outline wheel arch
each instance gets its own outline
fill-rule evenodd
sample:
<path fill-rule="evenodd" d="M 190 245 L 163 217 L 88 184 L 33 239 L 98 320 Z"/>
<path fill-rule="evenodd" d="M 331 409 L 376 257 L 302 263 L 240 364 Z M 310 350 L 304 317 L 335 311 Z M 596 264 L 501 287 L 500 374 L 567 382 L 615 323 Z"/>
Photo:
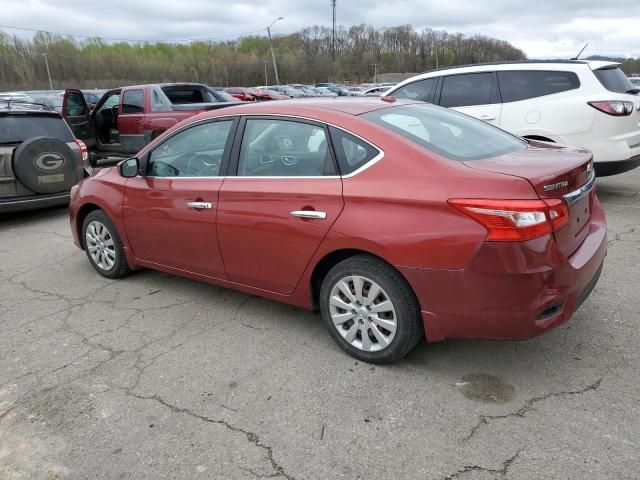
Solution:
<path fill-rule="evenodd" d="M 82 205 L 78 211 L 76 218 L 76 223 L 75 227 L 77 232 L 79 241 L 82 249 L 85 250 L 85 244 L 84 239 L 82 233 L 82 227 L 85 219 L 92 211 L 99 210 L 103 210 L 99 205 L 92 203 L 87 203 Z"/>
<path fill-rule="evenodd" d="M 326 275 L 334 266 L 343 261 L 354 256 L 361 255 L 366 255 L 375 258 L 380 261 L 385 263 L 398 272 L 398 273 L 406 282 L 414 296 L 418 305 L 420 304 L 415 291 L 409 281 L 398 268 L 397 268 L 390 262 L 376 253 L 358 248 L 340 248 L 327 253 L 318 261 L 314 267 L 310 277 L 310 287 L 311 301 L 314 309 L 319 309 L 319 298 L 322 282 Z"/>

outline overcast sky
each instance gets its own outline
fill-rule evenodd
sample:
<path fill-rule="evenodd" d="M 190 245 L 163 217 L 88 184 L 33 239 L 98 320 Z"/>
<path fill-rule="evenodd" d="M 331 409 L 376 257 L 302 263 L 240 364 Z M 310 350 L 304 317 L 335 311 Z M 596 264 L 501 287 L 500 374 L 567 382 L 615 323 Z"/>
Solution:
<path fill-rule="evenodd" d="M 340 25 L 367 23 L 380 27 L 412 24 L 417 30 L 425 27 L 469 34 L 478 33 L 506 40 L 525 51 L 530 58 L 574 56 L 587 42 L 591 43 L 584 55 L 602 54 L 640 57 L 640 0 L 529 0 L 525 1 L 509 0 L 337 0 L 337 18 Z M 137 40 L 170 41 L 182 39 L 230 36 L 263 28 L 279 16 L 286 17 L 274 26 L 275 33 L 289 33 L 314 24 L 331 25 L 330 0 L 251 0 L 233 1 L 209 0 L 0 0 L 0 24 L 66 33 Z M 29 36 L 28 32 L 20 32 L 0 27 L 2 31 Z"/>

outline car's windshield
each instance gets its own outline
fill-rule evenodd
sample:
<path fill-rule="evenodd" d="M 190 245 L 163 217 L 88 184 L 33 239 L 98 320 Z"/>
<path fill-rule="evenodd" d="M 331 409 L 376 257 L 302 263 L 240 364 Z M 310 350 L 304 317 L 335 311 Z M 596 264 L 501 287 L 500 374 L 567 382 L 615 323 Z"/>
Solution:
<path fill-rule="evenodd" d="M 463 161 L 487 158 L 508 153 L 526 148 L 526 142 L 519 138 L 484 122 L 452 110 L 425 104 L 416 104 L 393 107 L 365 113 L 363 117 L 396 133 L 431 151 L 449 159 Z"/>
<path fill-rule="evenodd" d="M 62 118 L 56 115 L 40 114 L 10 113 L 8 114 L 0 114 L 0 144 L 5 143 L 18 143 L 33 137 L 44 136 L 59 139 L 65 142 L 73 142 L 74 138 L 70 130 Z"/>
<path fill-rule="evenodd" d="M 630 90 L 634 89 L 634 86 L 619 67 L 614 67 L 612 68 L 607 68 L 594 70 L 595 75 L 603 86 L 609 91 L 619 93 L 626 93 Z"/>

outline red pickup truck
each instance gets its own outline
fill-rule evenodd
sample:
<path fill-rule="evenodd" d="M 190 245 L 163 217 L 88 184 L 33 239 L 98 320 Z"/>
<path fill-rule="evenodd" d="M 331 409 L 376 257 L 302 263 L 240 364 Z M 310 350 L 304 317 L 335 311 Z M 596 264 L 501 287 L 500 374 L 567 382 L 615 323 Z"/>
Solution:
<path fill-rule="evenodd" d="M 102 156 L 123 155 L 136 153 L 158 135 L 177 123 L 189 117 L 207 110 L 222 108 L 235 103 L 218 101 L 209 88 L 203 84 L 181 83 L 128 86 L 107 91 L 90 113 L 82 95 L 77 95 L 75 90 L 67 90 L 64 101 L 63 115 L 78 138 L 84 141 L 92 153 L 92 158 L 96 159 Z"/>

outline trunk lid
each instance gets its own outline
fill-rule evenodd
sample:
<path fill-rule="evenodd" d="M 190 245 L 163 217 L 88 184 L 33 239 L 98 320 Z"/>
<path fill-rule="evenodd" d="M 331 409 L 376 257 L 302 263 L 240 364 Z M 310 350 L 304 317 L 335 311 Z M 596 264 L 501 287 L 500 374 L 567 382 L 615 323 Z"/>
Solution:
<path fill-rule="evenodd" d="M 570 218 L 568 223 L 553 234 L 561 251 L 567 256 L 572 255 L 583 242 L 589 231 L 594 191 L 594 178 L 592 154 L 585 150 L 567 148 L 542 142 L 531 141 L 528 149 L 497 157 L 463 162 L 470 168 L 523 178 L 529 182 L 541 199 L 562 199 L 567 206 Z"/>

